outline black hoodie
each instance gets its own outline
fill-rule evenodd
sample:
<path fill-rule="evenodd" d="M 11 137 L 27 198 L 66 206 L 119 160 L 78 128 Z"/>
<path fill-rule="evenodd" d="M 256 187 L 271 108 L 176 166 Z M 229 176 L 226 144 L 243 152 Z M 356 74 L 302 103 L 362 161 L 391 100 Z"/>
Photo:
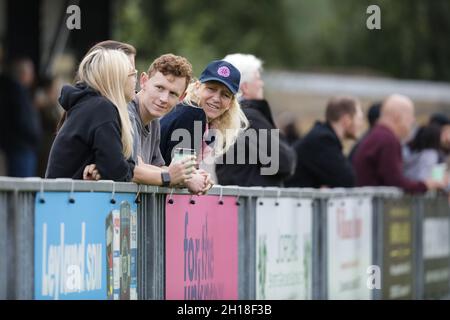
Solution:
<path fill-rule="evenodd" d="M 106 180 L 123 181 L 131 181 L 135 164 L 131 159 L 126 160 L 122 152 L 120 115 L 114 104 L 93 89 L 82 83 L 75 86 L 67 85 L 63 87 L 59 101 L 61 105 L 67 112 L 66 120 L 57 135 L 51 149 L 45 178 L 63 178 L 82 179 L 84 168 L 89 164 L 95 164 L 102 178 Z"/>

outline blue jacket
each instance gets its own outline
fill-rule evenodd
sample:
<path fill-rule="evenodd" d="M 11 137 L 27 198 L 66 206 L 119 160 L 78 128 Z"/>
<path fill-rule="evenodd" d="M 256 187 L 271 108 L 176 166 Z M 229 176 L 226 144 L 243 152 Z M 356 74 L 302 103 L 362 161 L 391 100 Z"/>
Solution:
<path fill-rule="evenodd" d="M 180 103 L 174 107 L 174 109 L 160 120 L 161 130 L 161 138 L 160 147 L 161 153 L 165 161 L 166 165 L 169 165 L 172 159 L 173 150 L 177 147 L 195 149 L 198 158 L 201 153 L 201 149 L 206 129 L 207 120 L 206 115 L 202 109 L 198 107 L 182 103 Z M 212 143 L 214 138 L 204 141 L 208 144 Z"/>

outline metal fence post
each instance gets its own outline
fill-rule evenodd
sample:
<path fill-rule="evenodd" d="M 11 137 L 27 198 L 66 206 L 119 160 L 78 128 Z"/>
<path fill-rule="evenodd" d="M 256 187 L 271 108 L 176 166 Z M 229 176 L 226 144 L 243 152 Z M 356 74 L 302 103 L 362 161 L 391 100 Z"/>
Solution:
<path fill-rule="evenodd" d="M 139 207 L 140 219 L 139 235 L 140 241 L 139 255 L 141 271 L 139 273 L 141 277 L 141 282 L 142 287 L 140 290 L 141 295 L 140 299 L 149 300 L 147 299 L 157 300 L 161 300 L 165 298 L 165 225 L 165 194 L 147 193 L 141 195 L 141 202 Z"/>
<path fill-rule="evenodd" d="M 0 192 L 0 251 L 4 258 L 0 259 L 0 300 L 3 300 L 7 298 L 7 289 L 8 261 L 11 259 L 8 255 L 8 247 L 7 243 L 9 234 L 7 226 L 8 220 L 8 203 L 9 193 L 4 192 Z"/>
<path fill-rule="evenodd" d="M 415 212 L 413 221 L 414 225 L 415 235 L 415 240 L 413 244 L 414 257 L 415 273 L 416 284 L 414 298 L 417 299 L 424 299 L 424 266 L 423 243 L 423 234 L 424 210 L 424 197 L 415 197 L 413 201 L 414 201 L 414 212 Z"/>
<path fill-rule="evenodd" d="M 141 195 L 141 202 L 137 205 L 138 225 L 138 248 L 137 252 L 138 277 L 138 299 L 144 300 L 149 299 L 149 292 L 148 267 L 147 260 L 148 256 L 147 241 L 147 233 L 149 229 L 148 222 L 148 215 L 146 214 L 148 210 L 148 195 Z"/>
<path fill-rule="evenodd" d="M 327 276 L 328 269 L 326 251 L 327 253 L 327 211 L 326 207 L 328 202 L 327 199 L 321 198 L 315 198 L 312 203 L 313 207 L 313 237 L 315 244 L 313 244 L 313 269 L 313 281 L 316 285 L 313 285 L 314 290 L 313 295 L 313 299 L 326 299 L 327 295 L 327 282 L 328 274 Z"/>
<path fill-rule="evenodd" d="M 372 241 L 373 249 L 372 248 L 373 255 L 373 264 L 379 267 L 379 271 L 383 270 L 383 249 L 382 251 L 383 243 L 383 198 L 379 196 L 375 196 L 372 201 L 373 205 L 372 216 L 373 226 L 372 230 L 373 234 Z M 380 300 L 382 295 L 381 294 L 381 288 L 379 289 L 372 289 L 372 300 Z"/>
<path fill-rule="evenodd" d="M 238 212 L 238 241 L 239 251 L 238 268 L 239 272 L 238 276 L 239 294 L 238 293 L 239 299 L 247 300 L 248 299 L 256 299 L 256 251 L 256 197 L 248 196 L 241 196 L 239 199 L 240 206 Z"/>
<path fill-rule="evenodd" d="M 155 211 L 155 218 L 156 218 L 154 231 L 155 233 L 154 240 L 155 240 L 154 244 L 156 249 L 154 254 L 155 260 L 155 267 L 154 276 L 155 282 L 154 299 L 161 300 L 165 299 L 165 279 L 166 271 L 165 264 L 166 266 L 165 253 L 166 253 L 165 248 L 165 236 L 166 232 L 165 227 L 165 222 L 166 212 L 165 208 L 166 202 L 166 195 L 154 193 L 153 198 Z"/>
<path fill-rule="evenodd" d="M 8 299 L 33 299 L 34 293 L 34 194 L 29 192 L 20 192 L 16 190 L 13 194 L 12 205 L 11 211 L 12 215 L 10 225 L 13 232 L 10 240 L 14 239 L 11 248 L 13 251 L 13 256 L 8 273 L 9 277 Z"/>

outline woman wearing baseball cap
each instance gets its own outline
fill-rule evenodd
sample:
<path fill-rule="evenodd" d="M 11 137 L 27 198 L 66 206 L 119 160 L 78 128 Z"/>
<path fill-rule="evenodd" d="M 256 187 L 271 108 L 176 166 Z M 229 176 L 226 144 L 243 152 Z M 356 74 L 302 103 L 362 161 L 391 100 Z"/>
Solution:
<path fill-rule="evenodd" d="M 241 74 L 236 67 L 226 61 L 220 60 L 209 63 L 200 76 L 198 80 L 191 83 L 188 88 L 183 102 L 179 104 L 168 114 L 161 119 L 161 137 L 160 148 L 166 164 L 171 163 L 174 148 L 187 148 L 194 149 L 200 162 L 209 157 L 215 158 L 226 152 L 235 142 L 239 133 L 248 126 L 248 121 L 241 109 L 236 96 L 239 88 Z"/>

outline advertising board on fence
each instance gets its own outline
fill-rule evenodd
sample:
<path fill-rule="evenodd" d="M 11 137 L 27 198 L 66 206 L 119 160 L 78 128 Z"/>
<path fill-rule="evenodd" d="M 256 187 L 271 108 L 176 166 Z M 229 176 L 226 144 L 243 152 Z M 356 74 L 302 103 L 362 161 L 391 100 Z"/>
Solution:
<path fill-rule="evenodd" d="M 411 198 L 405 198 L 401 200 L 393 199 L 388 199 L 384 200 L 383 225 L 381 226 L 383 231 L 383 238 L 382 243 L 383 247 L 382 286 L 382 300 L 393 299 L 414 299 L 415 284 L 414 275 L 415 269 L 414 265 L 413 242 L 416 236 L 414 232 L 413 224 L 414 214 Z"/>
<path fill-rule="evenodd" d="M 312 200 L 308 199 L 274 198 L 258 198 L 256 212 L 256 250 L 257 254 L 256 287 L 256 299 L 312 299 Z"/>
<path fill-rule="evenodd" d="M 424 272 L 423 276 L 424 290 L 424 299 L 441 299 L 447 297 L 450 293 L 450 278 L 449 274 L 450 268 L 450 224 L 449 205 L 446 197 L 440 197 L 436 199 L 424 199 L 424 211 L 422 231 L 423 236 L 422 240 L 423 248 L 423 260 Z"/>
<path fill-rule="evenodd" d="M 35 299 L 137 299 L 137 280 L 136 276 L 137 248 L 137 228 L 136 207 L 133 194 L 115 193 L 115 204 L 110 203 L 111 193 L 76 192 L 71 194 L 66 192 L 47 192 L 36 197 L 35 210 Z"/>
<path fill-rule="evenodd" d="M 195 300 L 218 300 L 229 299 L 234 300 L 238 299 L 238 208 L 235 197 L 224 196 L 221 203 L 218 196 L 209 196 L 193 197 L 195 204 L 190 203 L 191 195 L 173 195 L 173 203 L 166 202 L 166 299 Z"/>
<path fill-rule="evenodd" d="M 327 274 L 328 284 L 327 288 L 328 294 L 328 299 L 372 299 L 371 292 L 367 285 L 367 269 L 372 263 L 372 199 L 369 197 L 357 198 L 344 197 L 346 198 L 330 199 L 327 208 L 327 254 L 328 270 Z"/>

